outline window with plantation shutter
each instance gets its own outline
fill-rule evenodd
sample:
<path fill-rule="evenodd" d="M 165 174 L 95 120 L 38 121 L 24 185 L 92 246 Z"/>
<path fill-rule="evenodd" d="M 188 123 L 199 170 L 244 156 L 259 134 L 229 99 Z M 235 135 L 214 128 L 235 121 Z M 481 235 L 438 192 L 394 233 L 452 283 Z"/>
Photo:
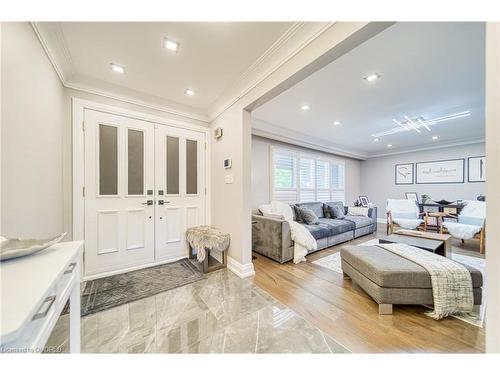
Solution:
<path fill-rule="evenodd" d="M 345 204 L 345 168 L 344 164 L 331 164 L 331 195 L 332 201 L 343 201 Z"/>
<path fill-rule="evenodd" d="M 331 183 L 330 178 L 330 164 L 328 161 L 320 160 L 316 160 L 316 200 L 325 202 L 330 200 L 330 187 Z"/>
<path fill-rule="evenodd" d="M 297 201 L 297 164 L 295 156 L 287 153 L 275 152 L 273 156 L 273 200 L 274 200 L 292 203 Z"/>
<path fill-rule="evenodd" d="M 278 148 L 272 148 L 272 171 L 271 200 L 275 200 L 290 203 L 296 202 L 327 201 L 341 201 L 345 202 L 345 167 L 343 162 L 333 159 L 328 159 L 295 151 Z"/>

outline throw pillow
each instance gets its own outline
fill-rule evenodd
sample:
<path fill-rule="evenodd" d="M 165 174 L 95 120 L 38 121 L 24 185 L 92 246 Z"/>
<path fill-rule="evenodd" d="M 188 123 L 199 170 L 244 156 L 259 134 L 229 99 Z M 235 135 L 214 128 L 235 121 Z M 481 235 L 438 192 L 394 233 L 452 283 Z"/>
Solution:
<path fill-rule="evenodd" d="M 348 215 L 353 216 L 364 216 L 368 217 L 368 210 L 370 210 L 366 207 L 348 207 Z"/>
<path fill-rule="evenodd" d="M 342 208 L 337 205 L 330 207 L 330 210 L 332 218 L 339 219 L 343 219 L 345 216 L 344 210 L 343 206 Z"/>
<path fill-rule="evenodd" d="M 302 223 L 303 221 L 301 217 L 300 210 L 301 209 L 297 206 L 293 204 L 291 204 L 291 206 L 294 212 L 294 220 L 299 223 Z"/>
<path fill-rule="evenodd" d="M 324 207 L 325 217 L 332 218 L 336 218 L 341 219 L 345 217 L 345 213 L 344 206 L 343 202 L 328 202 L 330 203 L 326 203 Z M 334 208 L 338 208 L 335 211 Z"/>
<path fill-rule="evenodd" d="M 300 212 L 300 215 L 302 219 L 305 223 L 310 225 L 319 223 L 319 220 L 316 214 L 311 209 L 307 208 L 303 207 L 305 208 L 299 208 Z"/>
<path fill-rule="evenodd" d="M 270 205 L 261 205 L 259 206 L 259 210 L 265 218 L 266 217 L 267 217 L 279 220 L 283 220 L 284 218 L 285 217 L 281 214 L 274 213 L 272 210 L 272 206 Z"/>

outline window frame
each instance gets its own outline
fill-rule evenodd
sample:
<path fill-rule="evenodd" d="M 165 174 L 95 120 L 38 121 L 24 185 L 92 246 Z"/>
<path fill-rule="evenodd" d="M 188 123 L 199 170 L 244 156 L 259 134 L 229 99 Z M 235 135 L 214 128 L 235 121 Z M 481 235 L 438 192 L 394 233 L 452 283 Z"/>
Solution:
<path fill-rule="evenodd" d="M 333 194 L 341 192 L 343 196 L 342 200 L 345 204 L 346 198 L 346 165 L 345 160 L 338 158 L 321 155 L 311 152 L 302 151 L 285 147 L 270 145 L 269 160 L 269 174 L 270 178 L 269 185 L 269 195 L 271 201 L 275 200 L 275 193 L 280 191 L 285 193 L 287 192 L 295 196 L 294 202 L 307 202 L 301 200 L 301 192 L 313 192 L 314 196 L 314 201 L 325 201 L 318 198 L 318 193 L 328 191 L 329 193 L 329 199 L 331 202 Z M 274 161 L 276 153 L 293 157 L 295 186 L 294 188 L 275 188 L 275 166 Z M 301 189 L 300 164 L 301 159 L 305 159 L 314 160 L 313 166 L 314 172 L 314 176 L 313 180 L 314 184 L 314 189 Z M 317 161 L 327 162 L 329 171 L 328 189 L 322 188 L 318 189 L 317 172 Z M 332 174 L 333 165 L 342 165 L 343 173 L 342 179 L 343 185 L 343 189 L 334 188 L 332 183 L 333 173 Z"/>

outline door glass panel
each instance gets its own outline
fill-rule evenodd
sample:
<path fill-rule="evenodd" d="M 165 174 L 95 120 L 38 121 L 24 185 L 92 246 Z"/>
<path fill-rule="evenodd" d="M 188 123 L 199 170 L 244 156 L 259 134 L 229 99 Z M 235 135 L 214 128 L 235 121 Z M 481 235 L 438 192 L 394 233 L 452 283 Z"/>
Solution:
<path fill-rule="evenodd" d="M 186 194 L 198 194 L 197 179 L 198 172 L 197 167 L 197 141 L 188 139 L 186 142 Z"/>
<path fill-rule="evenodd" d="M 128 195 L 144 195 L 144 133 L 141 131 L 128 129 Z"/>
<path fill-rule="evenodd" d="M 99 127 L 99 195 L 118 195 L 118 131 L 117 127 L 109 126 L 100 124 Z"/>
<path fill-rule="evenodd" d="M 166 161 L 167 159 L 167 194 L 179 194 L 179 138 L 167 136 Z"/>

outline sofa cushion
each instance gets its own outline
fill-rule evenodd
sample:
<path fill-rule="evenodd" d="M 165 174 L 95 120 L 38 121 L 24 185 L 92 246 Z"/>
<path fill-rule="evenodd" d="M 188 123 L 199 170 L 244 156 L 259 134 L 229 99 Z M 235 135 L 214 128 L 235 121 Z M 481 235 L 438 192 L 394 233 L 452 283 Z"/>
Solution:
<path fill-rule="evenodd" d="M 311 210 L 315 213 L 318 218 L 323 218 L 324 216 L 323 207 L 323 203 L 321 202 L 310 202 L 308 203 L 297 203 L 296 206 L 299 207 L 305 207 Z"/>
<path fill-rule="evenodd" d="M 301 217 L 303 222 L 310 225 L 313 224 L 318 224 L 319 222 L 318 216 L 315 213 L 315 212 L 310 209 L 306 207 L 299 207 Z"/>
<path fill-rule="evenodd" d="M 361 246 L 343 246 L 340 251 L 342 260 L 346 262 L 365 277 L 381 287 L 392 288 L 432 288 L 430 276 L 428 272 L 422 267 L 402 257 L 377 246 Z M 474 288 L 481 287 L 483 282 L 481 273 L 476 269 L 467 265 L 463 265 L 471 272 L 472 283 Z"/>
<path fill-rule="evenodd" d="M 308 229 L 312 236 L 317 240 L 325 238 L 330 236 L 333 231 L 333 227 L 327 224 L 319 222 L 321 223 L 312 225 L 305 224 L 301 224 L 307 229 Z"/>
<path fill-rule="evenodd" d="M 370 225 L 373 224 L 373 219 L 369 217 L 363 216 L 356 216 L 346 215 L 343 219 L 351 222 L 354 223 L 356 229 L 365 227 Z"/>
<path fill-rule="evenodd" d="M 332 236 L 344 233 L 355 229 L 355 225 L 351 222 L 346 220 L 340 219 L 334 219 L 323 218 L 319 219 L 320 223 L 329 225 L 331 228 L 330 236 Z"/>
<path fill-rule="evenodd" d="M 324 203 L 324 207 L 325 217 L 328 218 L 341 218 L 340 216 L 336 217 L 335 214 L 334 207 L 337 207 L 339 211 L 345 215 L 345 210 L 343 202 L 339 201 L 335 201 L 333 202 L 328 202 Z"/>

